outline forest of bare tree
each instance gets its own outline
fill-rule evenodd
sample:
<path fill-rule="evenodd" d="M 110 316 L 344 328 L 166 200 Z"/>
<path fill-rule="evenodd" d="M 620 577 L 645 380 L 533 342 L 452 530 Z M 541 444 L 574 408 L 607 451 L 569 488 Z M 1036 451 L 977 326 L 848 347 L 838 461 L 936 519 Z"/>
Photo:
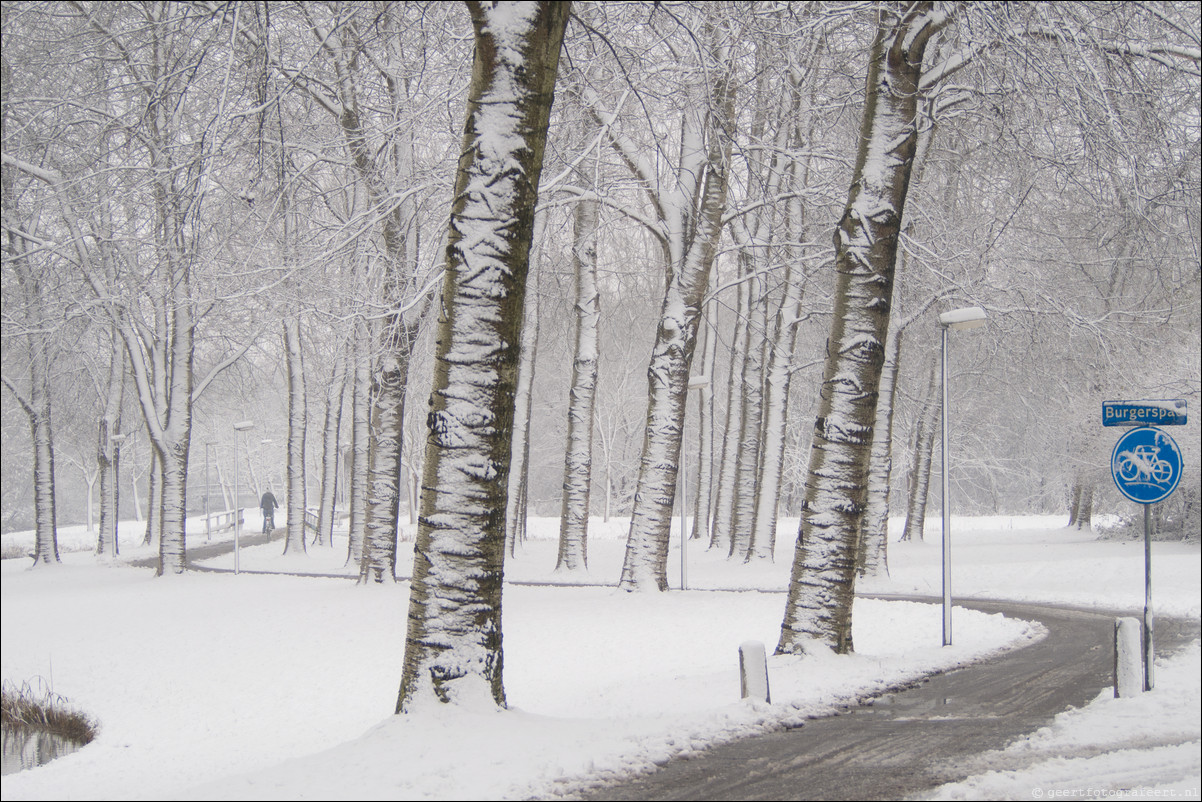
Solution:
<path fill-rule="evenodd" d="M 1197 532 L 1200 368 L 1200 37 L 1198 7 L 1189 3 L 705 3 L 3 2 L 3 530 L 37 529 L 37 563 L 57 562 L 56 526 L 87 522 L 101 555 L 116 552 L 115 520 L 138 518 L 165 574 L 185 570 L 187 515 L 254 505 L 270 489 L 287 512 L 287 550 L 329 546 L 337 529 L 363 582 L 393 579 L 401 524 L 422 519 L 418 550 L 460 554 L 462 540 L 439 544 L 440 530 L 474 531 L 485 556 L 475 570 L 499 584 L 503 559 L 518 559 L 527 515 L 560 516 L 560 570 L 587 566 L 589 516 L 630 518 L 622 588 L 664 590 L 670 519 L 685 504 L 698 548 L 721 549 L 737 562 L 771 559 L 779 516 L 802 517 L 793 584 L 779 649 L 802 650 L 810 639 L 848 650 L 855 573 L 887 571 L 887 518 L 906 518 L 905 538 L 921 538 L 923 517 L 943 503 L 928 479 L 937 469 L 939 312 L 975 305 L 989 315 L 985 330 L 952 338 L 953 502 L 963 512 L 1066 512 L 1072 526 L 1127 510 L 1108 478 L 1111 439 L 1099 423 L 1104 399 L 1186 399 L 1194 411 L 1181 437 L 1189 477 L 1156 512 L 1165 537 Z M 517 133 L 505 134 L 496 108 L 534 97 Z"/>

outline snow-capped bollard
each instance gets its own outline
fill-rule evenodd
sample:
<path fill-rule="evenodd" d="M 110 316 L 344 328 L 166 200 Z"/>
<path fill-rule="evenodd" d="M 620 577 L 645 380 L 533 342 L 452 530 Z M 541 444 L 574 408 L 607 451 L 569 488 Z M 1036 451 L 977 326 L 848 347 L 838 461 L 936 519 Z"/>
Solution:
<path fill-rule="evenodd" d="M 747 641 L 740 645 L 739 652 L 741 694 L 742 698 L 751 698 L 770 703 L 770 697 L 765 648 L 763 643 L 756 641 Z"/>
<path fill-rule="evenodd" d="M 1119 698 L 1135 696 L 1143 691 L 1142 649 L 1141 628 L 1140 621 L 1132 616 L 1115 619 L 1114 684 L 1114 697 Z"/>

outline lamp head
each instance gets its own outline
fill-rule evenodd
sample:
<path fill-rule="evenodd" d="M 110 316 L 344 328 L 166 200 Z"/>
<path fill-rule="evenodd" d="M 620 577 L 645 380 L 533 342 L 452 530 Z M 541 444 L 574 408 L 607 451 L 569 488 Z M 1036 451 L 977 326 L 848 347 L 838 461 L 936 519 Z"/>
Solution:
<path fill-rule="evenodd" d="M 971 329 L 983 326 L 987 316 L 985 310 L 978 306 L 950 310 L 939 315 L 940 326 L 957 330 Z"/>

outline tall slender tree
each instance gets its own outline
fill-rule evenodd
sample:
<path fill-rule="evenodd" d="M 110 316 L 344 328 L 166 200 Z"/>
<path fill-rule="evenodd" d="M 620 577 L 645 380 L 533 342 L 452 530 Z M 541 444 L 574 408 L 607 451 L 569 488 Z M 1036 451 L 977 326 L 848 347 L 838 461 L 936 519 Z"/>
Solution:
<path fill-rule="evenodd" d="M 726 200 L 736 88 L 737 32 L 727 26 L 738 22 L 711 16 L 704 21 L 702 55 L 706 68 L 693 88 L 694 101 L 683 115 L 680 159 L 672 176 L 662 177 L 624 140 L 615 136 L 613 143 L 636 176 L 656 211 L 656 231 L 662 251 L 666 279 L 660 318 L 648 368 L 648 403 L 639 473 L 620 585 L 625 590 L 666 590 L 668 542 L 681 451 L 689 375 L 701 311 L 721 233 Z"/>
<path fill-rule="evenodd" d="M 409 712 L 429 702 L 490 702 L 504 707 L 501 601 L 505 538 L 505 515 L 516 378 L 526 276 L 545 146 L 560 52 L 569 13 L 568 2 L 492 3 L 469 2 L 475 48 L 466 122 L 450 222 L 426 457 L 402 677 L 396 711 Z"/>
<path fill-rule="evenodd" d="M 860 145 L 848 202 L 835 234 L 836 299 L 808 471 L 804 508 L 777 653 L 802 653 L 818 647 L 846 653 L 852 649 L 851 612 L 861 517 L 865 502 L 866 480 L 888 324 L 899 235 L 918 136 L 920 88 L 926 45 L 950 18 L 931 1 L 882 6 L 870 57 Z"/>

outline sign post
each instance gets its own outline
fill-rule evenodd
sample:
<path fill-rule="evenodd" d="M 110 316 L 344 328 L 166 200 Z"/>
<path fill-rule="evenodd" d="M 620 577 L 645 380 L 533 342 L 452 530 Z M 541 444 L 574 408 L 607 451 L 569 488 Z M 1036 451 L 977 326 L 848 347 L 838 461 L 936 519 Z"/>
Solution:
<path fill-rule="evenodd" d="M 1103 422 L 1105 426 L 1135 426 L 1120 438 L 1113 449 L 1110 463 L 1112 476 L 1118 490 L 1129 499 L 1143 506 L 1144 530 L 1145 596 L 1143 620 L 1143 649 L 1144 691 L 1151 690 L 1154 684 L 1153 673 L 1154 627 L 1151 594 L 1151 505 L 1168 497 L 1176 488 L 1180 480 L 1182 465 L 1182 455 L 1179 447 L 1170 435 L 1149 423 L 1155 422 L 1165 425 L 1184 425 L 1186 421 L 1186 402 L 1182 400 L 1166 401 L 1129 401 L 1103 402 Z"/>

